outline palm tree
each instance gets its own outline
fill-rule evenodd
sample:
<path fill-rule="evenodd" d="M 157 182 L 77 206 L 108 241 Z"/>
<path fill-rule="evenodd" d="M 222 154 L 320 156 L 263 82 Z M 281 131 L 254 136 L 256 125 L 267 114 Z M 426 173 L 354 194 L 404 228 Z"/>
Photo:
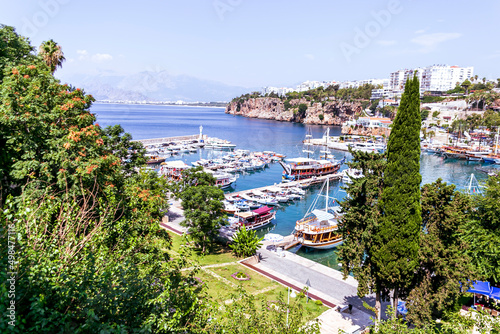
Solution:
<path fill-rule="evenodd" d="M 52 73 L 54 73 L 57 67 L 62 67 L 62 62 L 66 60 L 60 46 L 56 42 L 51 39 L 51 40 L 43 42 L 40 46 L 39 50 L 39 54 L 43 59 L 47 65 L 51 70 Z"/>

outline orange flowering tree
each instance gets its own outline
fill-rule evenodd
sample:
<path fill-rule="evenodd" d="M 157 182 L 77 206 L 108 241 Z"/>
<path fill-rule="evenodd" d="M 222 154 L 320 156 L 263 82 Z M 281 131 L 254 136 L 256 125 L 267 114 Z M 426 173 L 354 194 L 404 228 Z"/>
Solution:
<path fill-rule="evenodd" d="M 169 257 L 170 237 L 158 225 L 167 206 L 165 181 L 150 171 L 142 171 L 140 167 L 145 164 L 144 149 L 119 127 L 100 128 L 90 110 L 93 98 L 81 90 L 59 83 L 42 59 L 32 53 L 33 49 L 25 39 L 16 35 L 12 28 L 0 26 L 0 181 L 0 220 L 16 229 L 14 252 L 16 260 L 10 261 L 7 255 L 0 257 L 0 280 L 5 283 L 10 271 L 16 273 L 15 326 L 8 330 L 21 333 L 88 332 L 192 332 L 207 321 L 203 299 L 199 298 L 188 274 L 181 275 L 180 267 L 184 266 L 185 255 L 174 261 Z M 9 300 L 5 284 L 0 287 L 0 313 L 8 314 Z M 0 243 L 6 246 L 11 238 L 2 224 L 0 230 Z M 8 326 L 2 321 L 0 332 L 6 331 Z"/>

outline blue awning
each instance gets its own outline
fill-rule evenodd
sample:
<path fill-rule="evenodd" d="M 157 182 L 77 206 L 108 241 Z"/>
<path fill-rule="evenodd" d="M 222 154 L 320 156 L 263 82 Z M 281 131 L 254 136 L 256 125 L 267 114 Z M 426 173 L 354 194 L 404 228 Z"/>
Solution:
<path fill-rule="evenodd" d="M 500 300 L 500 288 L 494 287 L 493 288 L 492 286 L 491 291 L 489 295 L 490 298 L 494 298 L 495 299 Z"/>
<path fill-rule="evenodd" d="M 480 294 L 487 295 L 489 296 L 491 291 L 491 287 L 489 282 L 477 281 L 476 280 L 473 284 L 473 285 L 467 292 Z"/>
<path fill-rule="evenodd" d="M 397 310 L 400 314 L 405 315 L 406 315 L 408 311 L 405 305 L 405 302 L 403 301 L 398 301 Z"/>

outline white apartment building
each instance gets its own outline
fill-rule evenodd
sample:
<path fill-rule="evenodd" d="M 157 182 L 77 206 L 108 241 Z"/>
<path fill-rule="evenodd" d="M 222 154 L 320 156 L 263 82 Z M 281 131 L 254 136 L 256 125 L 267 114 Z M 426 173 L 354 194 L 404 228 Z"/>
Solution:
<path fill-rule="evenodd" d="M 421 83 L 421 91 L 445 91 L 450 90 L 456 87 L 457 83 L 459 84 L 473 76 L 473 67 L 465 67 L 442 65 L 434 65 L 426 68 L 423 75 Z"/>
<path fill-rule="evenodd" d="M 267 86 L 269 87 L 263 87 L 262 94 L 264 95 L 272 93 L 278 94 L 279 96 L 283 96 L 290 92 L 292 92 L 296 91 L 295 89 L 286 87 L 273 87 Z"/>
<path fill-rule="evenodd" d="M 422 82 L 422 79 L 425 68 L 417 68 L 415 69 L 405 69 L 396 71 L 391 73 L 390 75 L 389 84 L 389 88 L 393 90 L 404 90 L 405 84 L 408 79 L 413 77 L 414 73 L 416 72 L 420 82 Z"/>
<path fill-rule="evenodd" d="M 391 73 L 389 87 L 395 90 L 403 90 L 407 79 L 413 76 L 415 70 L 420 82 L 420 89 L 421 93 L 427 91 L 446 91 L 454 88 L 457 83 L 461 83 L 467 79 L 470 79 L 473 75 L 473 67 L 465 67 L 442 65 L 433 65 L 424 68 L 406 69 L 396 71 Z"/>
<path fill-rule="evenodd" d="M 395 90 L 388 88 L 384 88 L 382 89 L 376 89 L 372 90 L 371 96 L 370 98 L 371 100 L 384 99 L 388 98 L 386 99 L 400 100 L 402 95 L 402 90 Z"/>

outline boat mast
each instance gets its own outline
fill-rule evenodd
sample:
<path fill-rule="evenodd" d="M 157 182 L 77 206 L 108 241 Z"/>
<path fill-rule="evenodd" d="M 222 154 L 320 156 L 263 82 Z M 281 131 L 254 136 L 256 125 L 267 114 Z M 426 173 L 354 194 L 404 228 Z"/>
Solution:
<path fill-rule="evenodd" d="M 496 142 L 495 147 L 495 153 L 493 154 L 497 155 L 498 149 L 499 140 L 500 132 L 500 126 L 498 127 L 497 128 Z"/>
<path fill-rule="evenodd" d="M 329 130 L 329 128 L 327 128 L 326 135 L 325 150 L 325 159 L 324 157 L 325 161 L 327 159 L 328 147 Z"/>
<path fill-rule="evenodd" d="M 329 192 L 329 178 L 330 180 L 329 176 L 327 176 L 327 180 L 326 195 L 326 203 L 325 212 L 328 212 L 328 206 L 329 196 L 328 198 Z"/>

